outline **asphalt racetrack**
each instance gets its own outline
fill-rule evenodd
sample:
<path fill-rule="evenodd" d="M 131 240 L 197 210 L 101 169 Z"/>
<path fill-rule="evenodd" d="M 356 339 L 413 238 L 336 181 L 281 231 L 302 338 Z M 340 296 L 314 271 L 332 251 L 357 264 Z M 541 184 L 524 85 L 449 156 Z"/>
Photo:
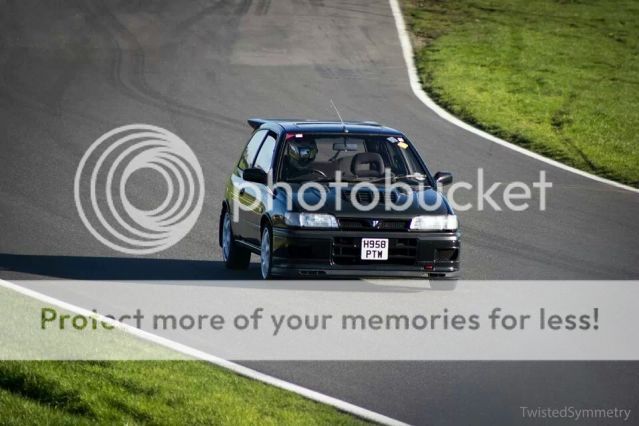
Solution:
<path fill-rule="evenodd" d="M 336 119 L 329 100 L 335 101 L 345 119 L 378 121 L 403 131 L 415 143 L 432 171 L 450 170 L 456 178 L 477 185 L 478 167 L 483 169 L 486 185 L 496 182 L 537 181 L 541 169 L 552 184 L 545 211 L 534 208 L 521 212 L 470 209 L 459 214 L 463 235 L 463 279 L 639 279 L 639 195 L 585 178 L 533 159 L 455 127 L 426 108 L 411 92 L 393 17 L 387 1 L 335 0 L 40 2 L 26 0 L 0 3 L 0 278 L 149 279 L 258 279 L 257 263 L 245 274 L 225 270 L 217 243 L 217 223 L 224 185 L 250 133 L 246 118 L 253 116 Z M 250 367 L 413 424 L 502 424 L 520 421 L 520 406 L 637 407 L 639 364 L 615 362 L 254 362 Z M 206 187 L 205 207 L 195 227 L 183 241 L 158 255 L 128 258 L 102 245 L 84 228 L 73 202 L 73 180 L 78 162 L 90 144 L 105 132 L 128 123 L 148 123 L 169 129 L 187 142 L 201 163 Z M 156 194 L 139 191 L 131 196 L 139 203 L 153 205 Z M 459 190 L 458 201 L 477 204 L 476 195 Z"/>

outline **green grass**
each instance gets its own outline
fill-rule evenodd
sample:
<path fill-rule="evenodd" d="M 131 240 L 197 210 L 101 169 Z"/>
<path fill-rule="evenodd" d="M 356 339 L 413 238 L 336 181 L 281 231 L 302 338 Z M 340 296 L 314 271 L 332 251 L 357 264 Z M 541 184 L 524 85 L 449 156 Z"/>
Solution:
<path fill-rule="evenodd" d="M 53 425 L 84 424 L 192 424 L 273 425 L 288 424 L 311 425 L 337 425 L 364 424 L 360 420 L 324 405 L 313 402 L 294 394 L 234 374 L 206 363 L 194 361 L 116 361 L 105 362 L 91 361 L 60 362 L 46 361 L 17 362 L 0 362 L 0 423 L 4 425 L 45 424 Z"/>
<path fill-rule="evenodd" d="M 613 2 L 589 0 L 513 0 L 508 2 L 484 0 L 404 0 L 404 12 L 416 46 L 416 63 L 425 89 L 438 103 L 462 119 L 505 139 L 581 169 L 639 187 L 639 3 L 635 0 L 620 0 Z"/>
<path fill-rule="evenodd" d="M 48 425 L 103 424 L 134 424 L 255 425 L 341 425 L 364 424 L 361 420 L 329 406 L 317 403 L 290 392 L 249 379 L 208 363 L 190 360 L 186 356 L 119 330 L 60 330 L 56 327 L 41 330 L 41 309 L 52 306 L 0 286 L 0 311 L 4 318 L 0 323 L 0 359 L 61 359 L 65 357 L 87 359 L 153 359 L 157 361 L 0 361 L 0 425 L 44 424 Z M 72 313 L 61 308 L 55 308 L 59 315 Z"/>

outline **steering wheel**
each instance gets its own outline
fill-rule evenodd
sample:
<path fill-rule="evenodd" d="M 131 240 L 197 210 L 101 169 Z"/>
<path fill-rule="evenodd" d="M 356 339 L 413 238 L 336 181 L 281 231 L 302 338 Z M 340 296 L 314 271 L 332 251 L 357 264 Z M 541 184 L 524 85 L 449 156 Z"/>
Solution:
<path fill-rule="evenodd" d="M 303 170 L 305 171 L 301 174 L 295 176 L 295 179 L 300 180 L 298 179 L 309 178 L 315 174 L 327 179 L 328 177 L 324 171 L 318 169 L 314 169 L 308 168 L 310 169 Z"/>
<path fill-rule="evenodd" d="M 309 173 L 316 173 L 322 176 L 323 177 L 327 178 L 328 177 L 326 173 L 324 171 L 317 169 L 311 169 L 310 168 Z"/>

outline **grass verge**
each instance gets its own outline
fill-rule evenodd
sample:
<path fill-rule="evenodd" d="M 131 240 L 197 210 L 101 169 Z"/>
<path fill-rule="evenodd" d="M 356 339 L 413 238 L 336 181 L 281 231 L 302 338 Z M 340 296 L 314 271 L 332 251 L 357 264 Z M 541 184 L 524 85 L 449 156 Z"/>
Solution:
<path fill-rule="evenodd" d="M 248 425 L 259 424 L 348 425 L 365 423 L 358 419 L 328 406 L 313 402 L 295 394 L 240 376 L 203 362 L 193 361 L 127 361 L 95 362 L 85 361 L 61 362 L 46 361 L 16 362 L 0 362 L 0 423 L 5 425 L 44 424 L 52 425 L 73 424 L 219 424 Z"/>
<path fill-rule="evenodd" d="M 594 0 L 513 0 L 508 2 L 485 0 L 403 0 L 403 10 L 414 39 L 417 67 L 425 89 L 435 101 L 465 121 L 507 140 L 591 173 L 639 187 L 639 17 L 639 1 L 621 0 L 613 3 Z"/>

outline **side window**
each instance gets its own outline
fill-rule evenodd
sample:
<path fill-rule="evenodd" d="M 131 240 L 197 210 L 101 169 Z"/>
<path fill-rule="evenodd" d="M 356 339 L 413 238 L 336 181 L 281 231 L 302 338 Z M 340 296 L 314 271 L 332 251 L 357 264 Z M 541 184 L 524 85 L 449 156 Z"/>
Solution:
<path fill-rule="evenodd" d="M 262 141 L 268 130 L 259 130 L 252 136 L 245 149 L 240 159 L 237 167 L 241 170 L 251 167 L 252 164 Z"/>
<path fill-rule="evenodd" d="M 264 141 L 255 161 L 254 167 L 259 168 L 268 173 L 271 170 L 274 151 L 276 140 L 272 135 L 268 135 Z"/>

